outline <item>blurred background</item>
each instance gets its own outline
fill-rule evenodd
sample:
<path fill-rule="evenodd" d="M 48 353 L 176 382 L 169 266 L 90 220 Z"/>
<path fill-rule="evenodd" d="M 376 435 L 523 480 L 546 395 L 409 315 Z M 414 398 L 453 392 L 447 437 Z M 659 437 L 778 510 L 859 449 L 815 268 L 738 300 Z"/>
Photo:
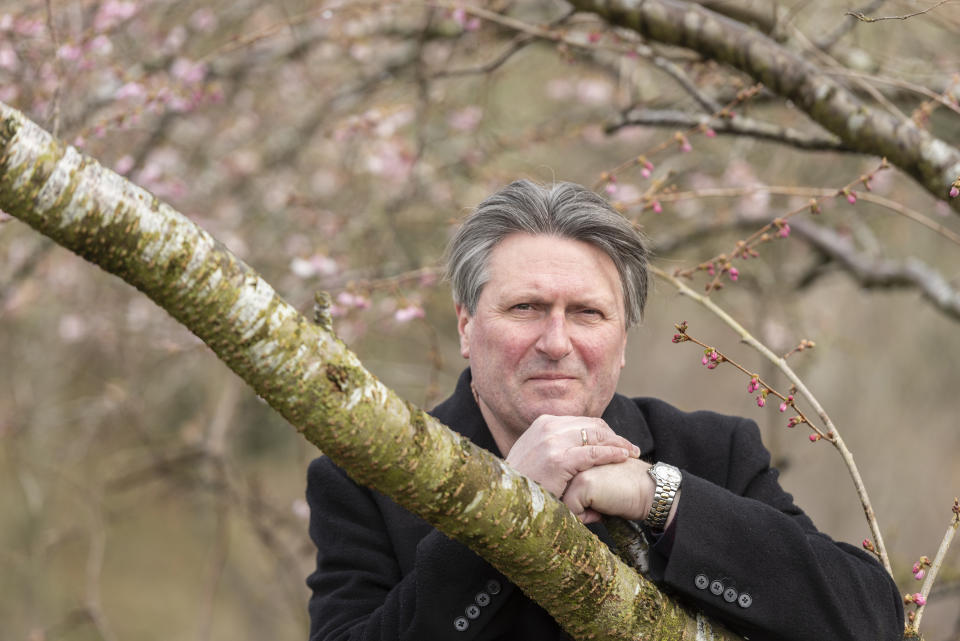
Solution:
<path fill-rule="evenodd" d="M 449 288 L 438 278 L 437 263 L 459 218 L 494 190 L 513 179 L 570 180 L 596 187 L 645 229 L 662 270 L 690 269 L 732 250 L 737 240 L 819 197 L 822 213 L 791 216 L 789 237 L 762 244 L 711 297 L 776 352 L 784 354 L 807 338 L 817 346 L 789 358 L 835 422 L 860 465 L 904 594 L 920 590 L 909 569 L 921 554 L 934 556 L 960 489 L 960 432 L 957 412 L 960 317 L 923 296 L 917 284 L 873 288 L 842 259 L 854 255 L 870 273 L 919 265 L 957 297 L 960 256 L 958 215 L 895 168 L 872 174 L 869 192 L 858 180 L 878 168 L 880 158 L 850 153 L 795 106 L 761 89 L 742 74 L 681 48 L 656 45 L 555 0 L 494 0 L 473 5 L 442 2 L 20 0 L 0 2 L 0 99 L 188 215 L 259 271 L 290 302 L 307 314 L 319 289 L 334 296 L 335 329 L 374 374 L 409 400 L 429 408 L 449 393 L 462 367 Z M 298 639 L 307 636 L 305 577 L 313 566 L 303 491 L 306 466 L 318 453 L 223 366 L 206 347 L 136 291 L 0 213 L 0 639 Z M 915 122 L 954 146 L 960 138 L 960 3 L 874 2 L 867 8 L 826 0 L 777 2 L 701 2 L 765 31 L 877 108 Z M 707 408 L 753 417 L 798 503 L 833 537 L 857 544 L 870 535 L 848 473 L 832 446 L 809 442 L 805 428 L 788 429 L 774 402 L 758 409 L 744 376 L 727 367 L 706 371 L 697 346 L 671 343 L 674 323 L 687 319 L 690 332 L 786 391 L 789 384 L 713 316 L 658 279 L 642 326 L 633 331 L 621 392 L 661 397 L 685 409 Z M 923 621 L 929 640 L 960 639 L 960 552 L 951 550 Z M 776 135 L 725 135 L 720 110 L 738 122 L 770 125 Z M 913 17 L 864 23 L 844 14 L 853 8 L 877 17 Z M 838 241 L 839 255 L 816 243 L 817 233 Z M 701 270 L 688 282 L 700 292 L 711 279 Z"/>

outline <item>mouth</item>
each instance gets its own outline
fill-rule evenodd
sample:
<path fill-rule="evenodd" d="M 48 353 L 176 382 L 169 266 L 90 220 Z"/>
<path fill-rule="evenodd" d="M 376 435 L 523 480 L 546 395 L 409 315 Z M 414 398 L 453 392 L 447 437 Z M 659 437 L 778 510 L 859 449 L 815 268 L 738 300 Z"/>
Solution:
<path fill-rule="evenodd" d="M 549 381 L 572 380 L 576 378 L 570 375 L 562 374 L 558 374 L 549 373 L 547 374 L 539 374 L 528 377 L 528 380 L 541 381 Z"/>

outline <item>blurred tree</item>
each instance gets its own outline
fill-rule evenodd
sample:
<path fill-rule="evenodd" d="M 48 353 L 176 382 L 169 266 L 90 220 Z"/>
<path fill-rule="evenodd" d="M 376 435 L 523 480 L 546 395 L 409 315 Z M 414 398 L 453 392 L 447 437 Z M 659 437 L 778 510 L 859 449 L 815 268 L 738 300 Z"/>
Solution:
<path fill-rule="evenodd" d="M 953 3 L 878 2 L 846 12 L 832 3 L 701 2 L 575 3 L 581 14 L 556 1 L 459 3 L 104 2 L 17 2 L 0 9 L 0 98 L 192 217 L 259 270 L 301 310 L 310 306 L 315 289 L 332 291 L 335 329 L 385 381 L 407 397 L 432 402 L 455 376 L 452 324 L 443 324 L 435 267 L 451 219 L 502 183 L 521 174 L 595 184 L 648 231 L 662 264 L 689 267 L 696 284 L 727 285 L 715 296 L 782 354 L 808 334 L 830 351 L 802 365 L 845 424 L 889 426 L 883 433 L 864 429 L 856 447 L 871 463 L 865 473 L 885 497 L 882 514 L 916 514 L 897 523 L 894 560 L 905 567 L 937 537 L 924 535 L 959 478 L 949 459 L 959 442 L 950 417 L 957 342 L 945 336 L 958 316 L 956 216 L 957 140 L 959 16 Z M 302 591 L 292 590 L 309 561 L 302 533 L 299 474 L 310 452 L 290 441 L 261 436 L 272 417 L 202 359 L 193 340 L 128 293 L 110 288 L 13 222 L 0 225 L 0 312 L 4 320 L 0 382 L 0 430 L 7 481 L 0 496 L 13 525 L 4 536 L 6 575 L 24 600 L 0 606 L 0 617 L 16 637 L 32 629 L 63 632 L 87 621 L 125 631 L 170 626 L 171 618 L 106 616 L 139 609 L 130 596 L 144 586 L 121 575 L 121 565 L 184 586 L 182 575 L 147 566 L 119 543 L 125 533 L 158 530 L 142 506 L 165 503 L 169 517 L 184 520 L 181 553 L 204 556 L 202 577 L 172 609 L 195 609 L 197 635 L 277 636 L 293 611 L 292 631 L 302 628 Z M 677 367 L 675 377 L 637 373 L 628 383 L 687 402 L 744 411 L 713 381 L 701 385 Z M 928 463 L 911 469 L 924 502 L 883 471 L 902 462 L 899 451 Z M 751 262 L 736 257 L 736 240 L 768 223 L 775 228 Z M 815 459 L 782 446 L 777 431 L 767 430 L 770 449 L 800 475 Z M 266 606 L 253 587 L 269 576 L 279 588 Z M 241 569 L 231 557 L 253 549 L 262 560 Z M 872 305 L 863 290 L 904 289 Z M 954 621 L 930 619 L 931 630 L 946 638 Z M 855 514 L 855 503 L 835 498 L 835 513 Z M 648 348 L 643 362 L 675 361 Z M 874 173 L 882 155 L 896 168 Z M 228 603 L 235 617 L 214 617 Z"/>

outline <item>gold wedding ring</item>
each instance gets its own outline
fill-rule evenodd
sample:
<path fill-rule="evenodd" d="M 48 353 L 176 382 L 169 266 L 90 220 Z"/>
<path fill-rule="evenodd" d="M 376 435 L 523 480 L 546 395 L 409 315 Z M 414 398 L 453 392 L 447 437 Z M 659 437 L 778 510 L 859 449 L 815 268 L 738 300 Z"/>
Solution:
<path fill-rule="evenodd" d="M 587 432 L 585 428 L 583 428 L 580 430 L 582 445 L 585 446 L 588 444 L 588 439 Z"/>

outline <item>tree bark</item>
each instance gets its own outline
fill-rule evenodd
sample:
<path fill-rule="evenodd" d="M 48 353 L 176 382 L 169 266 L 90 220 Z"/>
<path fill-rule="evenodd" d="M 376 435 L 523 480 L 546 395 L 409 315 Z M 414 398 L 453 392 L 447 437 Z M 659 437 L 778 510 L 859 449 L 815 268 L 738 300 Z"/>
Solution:
<path fill-rule="evenodd" d="M 689 613 L 619 559 L 549 493 L 490 454 L 399 397 L 366 371 L 353 353 L 324 327 L 311 323 L 277 295 L 261 277 L 198 226 L 147 192 L 53 137 L 17 111 L 0 103 L 0 208 L 89 261 L 136 287 L 202 339 L 222 360 L 301 433 L 361 483 L 377 489 L 482 555 L 552 614 L 564 629 L 577 639 L 740 639 L 700 615 Z"/>
<path fill-rule="evenodd" d="M 596 13 L 610 24 L 630 28 L 653 41 L 684 47 L 748 74 L 771 91 L 789 100 L 825 129 L 838 136 L 845 145 L 857 151 L 883 157 L 912 177 L 937 198 L 947 199 L 954 211 L 960 213 L 960 198 L 947 198 L 951 186 L 960 176 L 960 150 L 933 136 L 910 120 L 903 120 L 867 106 L 848 90 L 799 56 L 757 30 L 698 5 L 677 0 L 569 0 L 576 9 Z"/>

